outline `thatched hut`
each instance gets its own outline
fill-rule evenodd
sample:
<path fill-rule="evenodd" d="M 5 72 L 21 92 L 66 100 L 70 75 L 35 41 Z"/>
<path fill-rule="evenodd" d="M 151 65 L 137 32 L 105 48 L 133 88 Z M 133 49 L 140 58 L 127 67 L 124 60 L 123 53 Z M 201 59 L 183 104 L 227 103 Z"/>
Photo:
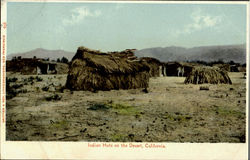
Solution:
<path fill-rule="evenodd" d="M 218 68 L 208 67 L 194 67 L 190 73 L 186 78 L 184 82 L 184 83 L 201 84 L 205 83 L 216 84 L 223 84 L 221 83 L 228 84 L 232 84 L 231 80 L 226 71 Z"/>
<path fill-rule="evenodd" d="M 7 61 L 6 66 L 7 73 L 8 72 L 20 72 L 20 73 L 25 75 L 40 74 L 53 74 L 57 73 L 56 69 L 56 65 L 57 65 L 55 62 L 45 61 L 41 59 L 27 58 L 18 58 L 20 59 L 16 59 L 9 61 Z"/>
<path fill-rule="evenodd" d="M 188 76 L 194 67 L 199 66 L 203 66 L 201 64 L 195 63 L 184 62 L 180 62 L 180 63 L 184 69 L 184 73 L 183 76 L 186 77 Z"/>
<path fill-rule="evenodd" d="M 169 62 L 165 63 L 165 64 L 163 68 L 163 75 L 166 76 L 178 76 L 178 68 L 179 68 L 181 67 L 182 69 L 182 65 L 178 62 Z"/>
<path fill-rule="evenodd" d="M 197 64 L 185 62 L 168 62 L 166 63 L 165 63 L 163 67 L 163 71 L 162 71 L 164 76 L 186 76 L 192 71 L 193 67 L 199 65 Z"/>
<path fill-rule="evenodd" d="M 124 89 L 144 88 L 148 87 L 149 77 L 149 67 L 143 64 L 138 60 L 130 60 L 127 58 L 122 58 L 113 54 L 102 53 L 99 51 L 93 50 L 83 47 L 79 47 L 76 54 L 72 59 L 69 66 L 69 70 L 67 78 L 66 87 L 72 90 L 87 90 L 92 91 L 101 90 Z"/>
<path fill-rule="evenodd" d="M 150 68 L 150 69 L 149 73 L 150 77 L 159 77 L 161 73 L 160 74 L 160 69 L 159 69 L 162 64 L 159 60 L 151 57 L 143 57 L 139 59 L 141 60 L 141 61 Z"/>

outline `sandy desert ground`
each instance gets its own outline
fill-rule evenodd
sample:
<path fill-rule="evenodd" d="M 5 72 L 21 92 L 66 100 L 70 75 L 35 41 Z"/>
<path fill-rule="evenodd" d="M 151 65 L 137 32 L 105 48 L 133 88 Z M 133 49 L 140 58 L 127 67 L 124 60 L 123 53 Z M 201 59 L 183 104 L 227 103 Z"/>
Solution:
<path fill-rule="evenodd" d="M 245 142 L 246 122 L 246 79 L 243 78 L 243 73 L 228 73 L 233 83 L 232 85 L 224 84 L 217 85 L 207 84 L 200 85 L 184 84 L 184 77 L 163 77 L 151 78 L 147 94 L 143 89 L 123 90 L 101 91 L 94 93 L 87 91 L 71 91 L 63 88 L 66 81 L 67 75 L 23 75 L 11 73 L 6 74 L 10 81 L 10 86 L 14 87 L 18 94 L 7 100 L 6 127 L 6 140 L 17 141 L 74 141 L 139 142 L 225 142 L 235 143 Z M 202 87 L 209 90 L 199 90 Z M 13 79 L 15 76 L 17 80 Z"/>

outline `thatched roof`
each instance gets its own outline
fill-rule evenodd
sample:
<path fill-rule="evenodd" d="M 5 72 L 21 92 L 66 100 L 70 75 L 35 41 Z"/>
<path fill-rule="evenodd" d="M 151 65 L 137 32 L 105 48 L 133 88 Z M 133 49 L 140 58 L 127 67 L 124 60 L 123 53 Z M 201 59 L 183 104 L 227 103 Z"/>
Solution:
<path fill-rule="evenodd" d="M 150 69 L 149 73 L 150 77 L 158 77 L 160 76 L 160 72 L 159 68 L 162 64 L 158 59 L 150 57 L 141 57 L 140 59 L 142 62 L 143 63 L 149 67 Z"/>
<path fill-rule="evenodd" d="M 230 64 L 213 64 L 213 67 L 217 67 L 226 71 L 230 72 Z"/>
<path fill-rule="evenodd" d="M 150 64 L 154 63 L 155 64 L 161 65 L 162 64 L 158 59 L 150 57 L 141 57 L 140 60 L 144 61 Z"/>
<path fill-rule="evenodd" d="M 217 84 L 222 84 L 220 83 L 228 84 L 232 84 L 231 80 L 226 71 L 218 68 L 208 67 L 194 67 L 187 77 L 186 78 L 184 83 L 202 84 L 204 83 Z"/>
<path fill-rule="evenodd" d="M 78 59 L 83 60 L 84 60 L 87 66 L 90 66 L 95 68 L 102 72 L 108 73 L 111 74 L 118 73 L 129 74 L 138 72 L 143 71 L 149 71 L 149 68 L 146 66 L 136 61 L 130 61 L 127 59 L 119 57 L 114 54 L 108 54 L 99 52 L 101 51 L 93 50 L 83 47 L 79 47 L 76 54 L 72 59 L 72 66 L 73 66 L 79 61 L 74 61 Z"/>
<path fill-rule="evenodd" d="M 71 89 L 78 90 L 102 90 L 119 89 L 140 88 L 148 86 L 148 81 L 149 77 L 148 73 L 150 69 L 147 65 L 143 64 L 140 60 L 129 60 L 128 58 L 124 57 L 117 56 L 117 54 L 111 54 L 105 53 L 98 51 L 89 49 L 85 47 L 79 47 L 76 54 L 72 59 L 70 63 L 69 71 L 66 86 Z"/>
<path fill-rule="evenodd" d="M 111 54 L 118 57 L 122 58 L 126 58 L 131 60 L 136 59 L 138 58 L 134 55 L 134 51 L 136 50 L 132 49 L 126 49 L 126 50 L 119 52 L 115 51 L 117 52 L 108 52 L 108 54 Z"/>

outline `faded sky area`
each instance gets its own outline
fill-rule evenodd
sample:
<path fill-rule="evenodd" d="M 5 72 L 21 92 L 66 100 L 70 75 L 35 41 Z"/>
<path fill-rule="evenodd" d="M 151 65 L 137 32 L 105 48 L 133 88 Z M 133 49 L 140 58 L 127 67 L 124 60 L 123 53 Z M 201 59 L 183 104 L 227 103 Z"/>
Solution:
<path fill-rule="evenodd" d="M 104 51 L 108 51 L 123 50 L 129 48 L 133 48 L 140 49 L 154 47 L 180 46 L 187 47 L 210 45 L 218 45 L 239 44 L 246 43 L 246 5 L 240 4 L 183 4 L 121 3 L 47 3 L 7 2 L 7 20 L 8 24 L 7 33 L 8 54 L 28 51 L 33 49 L 40 48 L 55 50 L 60 49 L 75 52 L 78 46 L 83 46 Z"/>

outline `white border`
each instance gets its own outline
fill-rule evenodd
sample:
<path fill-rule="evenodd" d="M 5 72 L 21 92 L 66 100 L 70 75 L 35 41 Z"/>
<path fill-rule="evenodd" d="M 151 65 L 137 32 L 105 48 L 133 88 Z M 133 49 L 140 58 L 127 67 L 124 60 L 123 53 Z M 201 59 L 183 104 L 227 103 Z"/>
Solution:
<path fill-rule="evenodd" d="M 87 146 L 88 142 L 25 142 L 21 141 L 17 142 L 13 142 L 5 141 L 5 123 L 2 122 L 2 116 L 1 119 L 1 158 L 8 159 L 20 159 L 18 158 L 33 159 L 37 158 L 44 159 L 52 159 L 57 158 L 62 159 L 238 159 L 247 159 L 248 143 L 248 124 L 249 119 L 248 114 L 249 110 L 248 105 L 249 107 L 249 74 L 247 74 L 247 91 L 246 95 L 247 103 L 246 112 L 247 118 L 246 125 L 247 123 L 246 132 L 246 143 L 201 143 L 197 144 L 189 143 L 165 143 L 167 148 L 162 149 L 116 148 L 90 148 Z M 219 1 L 215 2 L 209 1 L 204 2 L 204 1 L 154 1 L 83 1 L 79 0 L 71 1 L 62 0 L 58 1 L 38 0 L 37 2 L 45 2 L 80 3 L 80 2 L 87 3 L 130 3 L 165 4 L 247 4 L 247 33 L 246 37 L 247 41 L 247 73 L 249 73 L 249 2 L 243 1 L 227 2 L 229 1 Z M 1 8 L 1 23 L 7 21 L 7 15 L 6 0 L 2 0 L 4 4 Z M 6 35 L 5 47 L 7 52 L 7 31 L 1 28 L 1 61 L 2 59 L 2 36 Z M 4 91 L 1 86 L 1 117 L 2 115 L 2 107 L 4 103 L 2 101 L 2 96 L 5 96 L 5 90 Z M 8 2 L 34 2 L 34 0 L 8 0 Z M 4 64 L 1 62 L 1 82 L 2 84 L 2 78 L 6 76 L 3 71 L 2 68 Z"/>
<path fill-rule="evenodd" d="M 7 57 L 7 27 L 5 30 L 2 26 L 4 22 L 7 22 L 7 18 L 6 11 L 7 10 L 6 6 L 6 2 L 5 0 L 1 1 L 1 2 L 1 70 L 1 83 L 1 98 L 0 96 L 1 101 L 0 104 L 1 104 L 0 108 L 1 112 L 0 117 L 1 117 L 0 121 L 1 131 L 0 137 L 1 143 L 0 147 L 1 151 L 1 155 L 0 159 L 2 156 L 2 150 L 4 147 L 3 143 L 1 142 L 5 141 L 5 124 L 7 123 L 3 123 L 2 119 L 6 120 L 6 116 L 5 111 L 3 114 L 3 108 L 6 112 L 6 104 L 5 101 L 2 100 L 6 98 L 5 94 L 6 90 L 5 91 L 6 84 L 4 88 L 2 86 L 3 86 L 2 84 L 6 76 L 5 71 L 7 70 L 2 68 L 5 67 L 5 61 L 3 64 L 3 55 L 6 59 Z M 4 56 L 3 54 L 3 47 L 5 47 L 5 55 Z M 5 36 L 5 44 L 3 44 L 3 36 Z"/>

